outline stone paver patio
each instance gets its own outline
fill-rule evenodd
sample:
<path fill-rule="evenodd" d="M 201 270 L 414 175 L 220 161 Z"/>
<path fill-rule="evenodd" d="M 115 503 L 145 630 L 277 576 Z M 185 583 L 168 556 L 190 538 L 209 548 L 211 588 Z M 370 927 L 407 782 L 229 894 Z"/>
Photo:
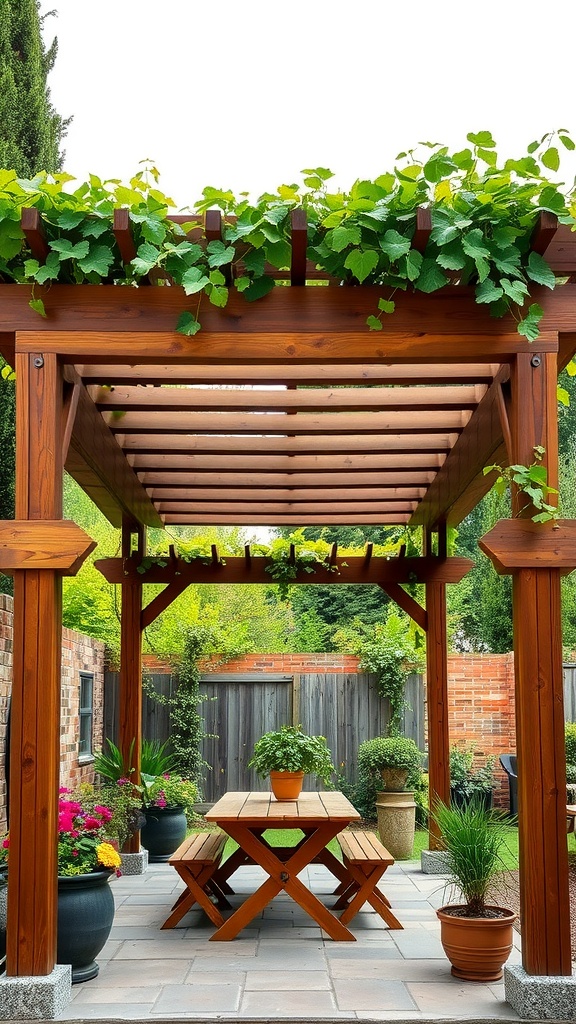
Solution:
<path fill-rule="evenodd" d="M 99 958 L 100 975 L 90 982 L 72 987 L 73 998 L 60 1020 L 171 1019 L 333 1018 L 347 1020 L 519 1019 L 504 999 L 503 983 L 484 984 L 459 981 L 451 976 L 449 964 L 441 947 L 435 909 L 444 902 L 444 879 L 423 874 L 418 862 L 406 862 L 389 868 L 383 881 L 394 911 L 404 925 L 404 931 L 390 931 L 368 906 L 351 923 L 356 943 L 336 943 L 323 937 L 322 932 L 289 897 L 281 895 L 234 942 L 208 942 L 214 928 L 202 911 L 190 911 L 175 930 L 159 930 L 183 884 L 169 865 L 151 865 L 143 876 L 125 876 L 112 882 L 117 909 L 111 937 Z M 301 876 L 329 906 L 335 879 L 321 866 L 311 866 Z M 259 868 L 241 868 L 231 880 L 239 901 L 264 875 Z M 520 949 L 515 947 L 509 962 L 520 962 Z"/>

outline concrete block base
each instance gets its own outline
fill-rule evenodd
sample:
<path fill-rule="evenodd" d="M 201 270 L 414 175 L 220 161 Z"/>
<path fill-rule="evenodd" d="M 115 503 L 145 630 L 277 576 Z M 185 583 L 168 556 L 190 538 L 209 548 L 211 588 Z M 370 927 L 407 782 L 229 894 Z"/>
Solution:
<path fill-rule="evenodd" d="M 450 855 L 447 851 L 437 850 L 421 850 L 421 869 L 423 873 L 434 875 L 443 875 L 450 874 L 451 870 L 451 864 Z"/>
<path fill-rule="evenodd" d="M 505 998 L 521 1018 L 528 1020 L 576 1020 L 576 975 L 568 976 L 532 976 L 527 974 L 521 965 L 511 965 L 504 967 Z"/>
<path fill-rule="evenodd" d="M 71 965 L 56 965 L 49 976 L 0 976 L 0 1020 L 52 1020 L 59 1016 L 71 1001 Z"/>
<path fill-rule="evenodd" d="M 139 875 L 145 873 L 148 866 L 148 850 L 142 848 L 139 853 L 121 853 L 121 872 L 125 875 Z"/>

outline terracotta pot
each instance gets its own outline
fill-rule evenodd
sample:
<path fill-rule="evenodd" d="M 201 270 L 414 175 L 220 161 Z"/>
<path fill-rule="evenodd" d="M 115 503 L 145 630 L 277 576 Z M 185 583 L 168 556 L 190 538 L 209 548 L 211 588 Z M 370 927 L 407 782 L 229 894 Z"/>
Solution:
<path fill-rule="evenodd" d="M 296 772 L 282 771 L 271 771 L 270 776 L 271 790 L 277 801 L 290 801 L 297 800 L 302 790 L 304 775 L 303 771 Z"/>
<path fill-rule="evenodd" d="M 444 950 L 452 965 L 451 973 L 457 977 L 466 980 L 488 982 L 498 980 L 503 976 L 502 968 L 510 953 L 513 945 L 513 925 L 517 915 L 509 910 L 492 906 L 489 910 L 499 910 L 504 916 L 493 918 L 478 918 L 455 916 L 449 912 L 460 908 L 447 906 L 436 911 L 441 924 L 441 939 Z"/>

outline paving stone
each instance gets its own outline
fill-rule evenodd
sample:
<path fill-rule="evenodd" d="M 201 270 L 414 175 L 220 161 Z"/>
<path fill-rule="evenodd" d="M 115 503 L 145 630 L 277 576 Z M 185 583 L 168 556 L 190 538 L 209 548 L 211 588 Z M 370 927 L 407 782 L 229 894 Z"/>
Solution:
<path fill-rule="evenodd" d="M 150 1008 L 161 993 L 162 987 L 161 983 L 146 988 L 138 987 L 119 986 L 113 987 L 105 985 L 97 987 L 87 983 L 81 987 L 82 989 L 73 1000 L 75 1005 L 111 1003 L 123 1002 L 131 1006 L 135 1004 L 144 1004 Z M 141 1007 L 141 1013 L 148 1012 Z"/>
<path fill-rule="evenodd" d="M 265 991 L 272 989 L 276 991 L 285 990 L 293 991 L 295 984 L 293 977 L 288 975 L 283 971 L 268 970 L 264 971 L 250 970 L 246 974 L 246 980 L 245 987 L 246 991 Z M 326 971 L 314 971 L 302 970 L 297 981 L 297 987 L 299 991 L 318 990 L 330 990 L 330 981 Z"/>
<path fill-rule="evenodd" d="M 258 1016 L 268 1015 L 276 1017 L 331 1017 L 335 1014 L 336 1006 L 331 992 L 325 991 L 272 991 L 248 991 L 244 993 L 240 1006 L 240 1012 L 241 1016 L 253 1015 Z"/>
<path fill-rule="evenodd" d="M 342 959 L 352 962 L 361 962 L 367 960 L 377 960 L 382 957 L 382 949 L 356 945 L 352 946 L 348 944 L 334 944 L 330 946 L 326 946 L 325 953 L 330 962 Z M 390 942 L 388 949 L 391 954 L 398 958 L 400 955 L 396 947 Z"/>
<path fill-rule="evenodd" d="M 492 1018 L 519 1019 L 516 1014 L 509 1005 L 495 996 L 487 985 L 464 982 L 451 976 L 446 982 L 425 983 L 417 982 L 406 982 L 407 988 L 420 1012 L 426 1014 L 440 1014 L 454 1018 Z"/>
<path fill-rule="evenodd" d="M 183 959 L 189 960 L 194 954 L 188 943 L 179 938 L 173 938 L 167 941 L 144 940 L 134 941 L 123 941 L 113 960 L 139 960 L 143 958 L 146 960 Z"/>
<path fill-rule="evenodd" d="M 417 1008 L 403 983 L 399 981 L 384 980 L 379 978 L 362 978 L 358 980 L 348 979 L 334 979 L 334 988 L 337 1005 L 340 1010 L 354 1011 L 361 1010 L 384 1010 L 388 1009 L 403 1010 L 413 1010 Z"/>
<path fill-rule="evenodd" d="M 200 1012 L 208 1011 L 223 1013 L 237 1010 L 240 1002 L 241 986 L 237 984 L 231 984 L 207 985 L 202 984 L 184 985 L 165 985 L 160 996 L 154 1005 L 153 1012 L 155 1016 L 170 1014 L 192 1014 L 196 1015 Z"/>
<path fill-rule="evenodd" d="M 105 968 L 96 978 L 89 982 L 91 987 L 109 986 L 148 987 L 160 984 L 183 982 L 190 965 L 186 960 L 137 960 L 131 961 L 113 959 L 109 961 Z"/>
<path fill-rule="evenodd" d="M 445 954 L 439 936 L 419 927 L 411 929 L 406 928 L 401 931 L 393 931 L 392 936 L 402 956 L 408 959 L 417 959 L 436 958 L 445 959 Z"/>
<path fill-rule="evenodd" d="M 154 1004 L 142 1003 L 128 1004 L 124 1002 L 117 1002 L 82 1004 L 80 1013 L 80 1008 L 74 1000 L 56 1019 L 61 1020 L 71 1020 L 75 1021 L 82 1020 L 98 1020 L 106 1022 L 121 1020 L 140 1020 L 151 1013 Z"/>

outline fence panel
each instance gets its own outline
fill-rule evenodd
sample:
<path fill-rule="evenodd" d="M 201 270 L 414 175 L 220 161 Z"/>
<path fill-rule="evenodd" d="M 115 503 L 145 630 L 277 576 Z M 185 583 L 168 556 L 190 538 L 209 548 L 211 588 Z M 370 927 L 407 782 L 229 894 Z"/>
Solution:
<path fill-rule="evenodd" d="M 563 665 L 564 671 L 564 704 L 565 722 L 576 722 L 576 663 L 567 663 Z"/>

